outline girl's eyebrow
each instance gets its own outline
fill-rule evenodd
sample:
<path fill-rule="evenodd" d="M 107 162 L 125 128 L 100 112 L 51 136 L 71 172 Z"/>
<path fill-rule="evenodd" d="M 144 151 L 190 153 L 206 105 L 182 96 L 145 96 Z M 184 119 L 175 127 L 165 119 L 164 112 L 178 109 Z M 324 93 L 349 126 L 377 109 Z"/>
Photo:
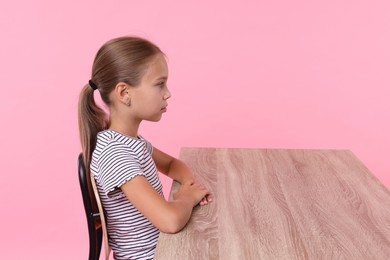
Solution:
<path fill-rule="evenodd" d="M 160 77 L 156 79 L 157 81 L 160 80 L 165 80 L 165 81 L 169 78 L 167 76 L 163 76 L 161 77 Z"/>

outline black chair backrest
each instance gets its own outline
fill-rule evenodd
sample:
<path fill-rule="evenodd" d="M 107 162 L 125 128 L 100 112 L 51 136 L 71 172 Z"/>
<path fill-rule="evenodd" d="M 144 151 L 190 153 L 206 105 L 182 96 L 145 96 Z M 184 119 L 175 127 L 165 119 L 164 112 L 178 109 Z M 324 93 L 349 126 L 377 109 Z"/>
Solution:
<path fill-rule="evenodd" d="M 85 168 L 83 154 L 81 153 L 78 158 L 78 170 L 80 186 L 82 194 L 84 207 L 86 215 L 88 225 L 89 239 L 89 260 L 98 260 L 100 255 L 102 243 L 102 228 L 101 221 L 96 199 L 93 191 L 90 176 L 86 171 L 86 166 Z"/>

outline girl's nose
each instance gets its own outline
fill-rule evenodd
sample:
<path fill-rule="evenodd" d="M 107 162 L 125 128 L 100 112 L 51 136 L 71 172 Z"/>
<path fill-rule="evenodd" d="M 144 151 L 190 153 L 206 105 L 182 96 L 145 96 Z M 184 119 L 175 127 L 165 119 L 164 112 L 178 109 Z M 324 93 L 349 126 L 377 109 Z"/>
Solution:
<path fill-rule="evenodd" d="M 166 100 L 170 98 L 171 97 L 171 93 L 167 87 L 167 90 L 164 96 L 164 100 Z"/>

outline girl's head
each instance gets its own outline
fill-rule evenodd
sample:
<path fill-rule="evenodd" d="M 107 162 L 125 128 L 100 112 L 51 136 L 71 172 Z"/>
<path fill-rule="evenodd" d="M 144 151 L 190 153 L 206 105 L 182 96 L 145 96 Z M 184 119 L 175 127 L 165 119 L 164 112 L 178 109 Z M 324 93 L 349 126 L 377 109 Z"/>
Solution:
<path fill-rule="evenodd" d="M 97 53 L 93 65 L 92 70 L 91 83 L 84 86 L 81 92 L 79 100 L 79 127 L 80 135 L 86 166 L 89 172 L 90 157 L 95 146 L 97 133 L 107 128 L 108 124 L 108 118 L 104 111 L 95 104 L 94 97 L 94 91 L 93 87 L 98 90 L 104 103 L 111 109 L 119 109 L 118 106 L 127 106 L 132 108 L 131 112 L 142 119 L 158 121 L 159 117 L 152 117 L 148 118 L 149 114 L 143 114 L 142 107 L 145 108 L 145 104 L 141 104 L 142 98 L 146 99 L 145 102 L 154 101 L 152 94 L 146 94 L 139 90 L 145 85 L 157 80 L 156 75 L 165 76 L 161 81 L 153 84 L 163 84 L 165 89 L 167 73 L 166 65 L 164 56 L 161 50 L 155 45 L 147 40 L 136 37 L 121 37 L 110 40 L 101 47 Z M 166 102 L 163 101 L 156 105 L 166 107 Z M 170 94 L 166 88 L 165 99 L 169 98 Z M 141 116 L 146 116 L 145 118 L 141 118 Z"/>
<path fill-rule="evenodd" d="M 149 64 L 158 54 L 162 54 L 162 51 L 154 44 L 144 39 L 136 37 L 119 37 L 111 40 L 104 44 L 97 53 L 93 64 L 91 81 L 97 86 L 103 100 L 109 107 L 110 103 L 109 95 L 115 87 L 117 83 L 122 82 L 126 83 L 131 86 L 138 86 Z"/>

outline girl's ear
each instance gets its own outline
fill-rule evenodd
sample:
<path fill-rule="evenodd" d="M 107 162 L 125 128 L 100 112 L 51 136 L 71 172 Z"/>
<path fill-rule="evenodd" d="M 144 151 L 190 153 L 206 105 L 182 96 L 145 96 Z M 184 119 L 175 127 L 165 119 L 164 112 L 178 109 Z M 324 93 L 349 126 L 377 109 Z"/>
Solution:
<path fill-rule="evenodd" d="M 131 87 L 126 83 L 122 82 L 118 82 L 114 90 L 116 98 L 122 103 L 128 106 L 130 106 L 131 102 L 131 98 L 130 91 Z"/>

